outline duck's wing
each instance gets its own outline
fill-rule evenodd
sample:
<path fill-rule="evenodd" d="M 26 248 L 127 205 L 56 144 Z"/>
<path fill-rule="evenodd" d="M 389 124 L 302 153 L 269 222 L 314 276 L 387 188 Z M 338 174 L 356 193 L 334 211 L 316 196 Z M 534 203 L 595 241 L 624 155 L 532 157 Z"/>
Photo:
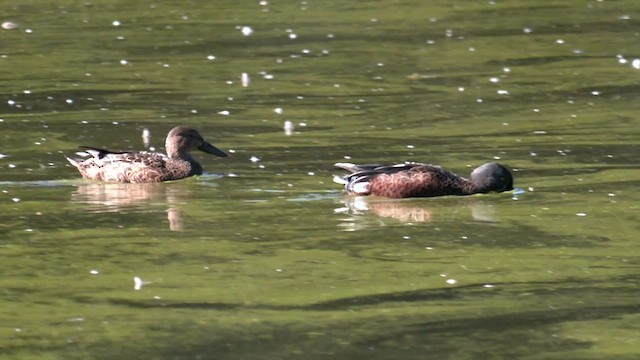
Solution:
<path fill-rule="evenodd" d="M 364 171 L 373 170 L 373 169 L 386 166 L 387 165 L 379 164 L 364 164 L 342 163 L 336 163 L 333 165 L 337 168 L 342 169 L 348 171 L 352 173 Z"/>
<path fill-rule="evenodd" d="M 121 163 L 142 164 L 146 166 L 163 167 L 168 159 L 167 155 L 161 153 L 144 151 L 137 152 L 115 151 L 87 146 L 82 146 L 80 147 L 93 157 L 86 160 L 87 161 L 91 161 L 96 165 L 103 166 L 114 163 Z"/>
<path fill-rule="evenodd" d="M 334 176 L 333 181 L 340 184 L 344 185 L 347 192 L 352 194 L 363 195 L 369 195 L 369 182 L 374 177 L 383 174 L 388 174 L 388 175 L 410 170 L 416 167 L 425 166 L 430 166 L 422 163 L 403 163 L 391 165 L 371 164 L 359 165 L 348 163 L 336 163 L 335 167 L 352 172 L 349 174 L 338 176 Z"/>
<path fill-rule="evenodd" d="M 161 181 L 167 176 L 171 176 L 170 172 L 167 168 L 168 157 L 164 154 L 152 152 L 134 152 L 114 151 L 92 147 L 85 146 L 81 147 L 91 156 L 88 158 L 73 158 L 67 157 L 67 160 L 76 167 L 84 178 L 100 180 L 126 182 L 154 182 Z"/>
<path fill-rule="evenodd" d="M 412 169 L 416 167 L 425 166 L 430 166 L 422 163 L 403 163 L 390 165 L 374 164 L 367 164 L 361 165 L 349 163 L 336 163 L 335 167 L 351 172 L 351 174 L 344 175 L 343 178 L 360 177 L 370 177 L 381 174 L 391 174 Z"/>
<path fill-rule="evenodd" d="M 105 149 L 88 146 L 80 146 L 81 149 L 85 149 L 85 151 L 95 158 L 98 159 L 102 159 L 108 156 L 109 155 L 120 155 L 130 153 L 132 152 L 116 151 Z"/>

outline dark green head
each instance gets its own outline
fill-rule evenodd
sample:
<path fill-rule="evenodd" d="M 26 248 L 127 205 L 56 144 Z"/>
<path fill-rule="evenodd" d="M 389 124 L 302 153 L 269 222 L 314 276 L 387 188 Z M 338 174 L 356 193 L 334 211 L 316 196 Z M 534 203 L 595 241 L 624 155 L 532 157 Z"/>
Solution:
<path fill-rule="evenodd" d="M 474 184 L 476 192 L 480 193 L 499 192 L 513 190 L 513 178 L 509 170 L 497 163 L 491 162 L 482 165 L 473 170 L 471 174 L 471 182 Z"/>

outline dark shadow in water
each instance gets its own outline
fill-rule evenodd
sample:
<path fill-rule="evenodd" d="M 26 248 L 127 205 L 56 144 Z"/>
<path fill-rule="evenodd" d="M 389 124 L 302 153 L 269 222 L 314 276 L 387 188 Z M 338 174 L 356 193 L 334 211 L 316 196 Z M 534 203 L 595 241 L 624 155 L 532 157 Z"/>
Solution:
<path fill-rule="evenodd" d="M 159 203 L 165 205 L 170 229 L 174 231 L 180 231 L 184 229 L 183 222 L 183 212 L 180 205 L 188 198 L 189 188 L 178 184 L 164 184 L 160 183 L 142 184 L 87 182 L 78 185 L 76 189 L 71 195 L 72 202 L 88 204 L 91 212 L 100 213 L 119 212 L 127 210 L 148 211 L 151 205 Z"/>
<path fill-rule="evenodd" d="M 253 305 L 210 303 L 174 303 L 164 300 L 150 300 L 138 301 L 129 299 L 109 300 L 112 304 L 141 309 L 182 309 L 196 312 L 269 310 L 276 311 L 303 311 L 295 315 L 295 322 L 284 321 L 280 324 L 267 321 L 225 330 L 202 325 L 197 321 L 180 323 L 182 332 L 172 336 L 171 342 L 160 338 L 154 343 L 170 345 L 136 350 L 148 353 L 172 354 L 171 358 L 193 358 L 197 355 L 215 354 L 224 358 L 242 358 L 242 355 L 261 354 L 260 358 L 293 358 L 291 346 L 298 347 L 309 358 L 332 354 L 331 358 L 349 359 L 424 358 L 424 350 L 429 352 L 429 358 L 465 358 L 471 357 L 484 358 L 493 354 L 554 354 L 572 350 L 589 349 L 593 343 L 563 336 L 561 328 L 570 323 L 616 318 L 637 314 L 635 279 L 611 278 L 599 282 L 570 280 L 544 283 L 512 283 L 496 284 L 496 288 L 488 289 L 478 284 L 462 287 L 436 289 L 349 298 L 307 305 Z M 468 302 L 488 305 L 474 310 L 445 313 L 431 313 L 430 301 L 436 301 L 436 307 L 449 302 L 454 307 Z M 508 298 L 521 298 L 530 305 L 536 297 L 540 305 L 502 310 L 499 305 L 502 301 L 509 302 Z M 313 320 L 318 311 L 331 311 L 333 321 L 317 322 Z M 394 310 L 404 308 L 403 303 L 415 309 L 410 316 L 400 311 L 394 315 Z M 350 316 L 356 312 L 371 310 L 370 316 Z M 178 346 L 190 343 L 188 353 L 180 352 Z M 82 302 L 102 302 L 103 300 L 75 299 Z M 555 305 L 553 309 L 544 305 L 549 301 Z M 176 325 L 164 324 L 169 329 Z M 386 309 L 380 313 L 374 309 Z M 579 303 L 574 299 L 585 299 Z"/>

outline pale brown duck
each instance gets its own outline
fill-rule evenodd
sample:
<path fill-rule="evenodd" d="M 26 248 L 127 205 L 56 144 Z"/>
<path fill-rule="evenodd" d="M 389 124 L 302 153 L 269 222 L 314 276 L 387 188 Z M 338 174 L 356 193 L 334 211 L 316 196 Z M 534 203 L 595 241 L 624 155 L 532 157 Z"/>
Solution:
<path fill-rule="evenodd" d="M 83 178 L 96 180 L 135 183 L 149 183 L 176 180 L 202 174 L 203 170 L 201 166 L 191 155 L 191 151 L 198 150 L 221 157 L 229 156 L 224 152 L 209 143 L 194 129 L 183 126 L 174 127 L 168 134 L 165 142 L 166 154 L 155 152 L 142 151 L 138 152 L 121 152 L 83 146 L 92 157 L 84 159 L 66 157 L 68 161 L 78 169 Z"/>

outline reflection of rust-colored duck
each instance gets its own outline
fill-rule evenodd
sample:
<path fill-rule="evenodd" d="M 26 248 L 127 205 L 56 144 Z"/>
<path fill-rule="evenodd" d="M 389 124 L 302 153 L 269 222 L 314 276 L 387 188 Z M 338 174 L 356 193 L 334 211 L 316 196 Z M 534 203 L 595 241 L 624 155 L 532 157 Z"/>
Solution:
<path fill-rule="evenodd" d="M 167 136 L 165 146 L 167 154 L 143 151 L 139 152 L 118 152 L 90 147 L 84 147 L 92 157 L 85 160 L 66 157 L 70 163 L 76 167 L 84 178 L 98 180 L 137 183 L 148 183 L 175 180 L 202 174 L 202 166 L 190 155 L 190 151 L 198 150 L 221 157 L 227 157 L 226 153 L 205 141 L 195 129 L 181 126 L 172 129 Z"/>
<path fill-rule="evenodd" d="M 336 167 L 349 171 L 351 174 L 334 177 L 334 181 L 345 186 L 345 190 L 352 195 L 374 195 L 395 198 L 418 197 L 429 197 L 449 195 L 467 195 L 479 193 L 501 192 L 513 189 L 513 179 L 511 173 L 502 165 L 492 162 L 483 165 L 473 170 L 469 179 L 461 177 L 438 166 L 418 163 L 399 164 L 390 166 L 382 165 L 357 165 L 349 163 L 336 163 Z"/>

